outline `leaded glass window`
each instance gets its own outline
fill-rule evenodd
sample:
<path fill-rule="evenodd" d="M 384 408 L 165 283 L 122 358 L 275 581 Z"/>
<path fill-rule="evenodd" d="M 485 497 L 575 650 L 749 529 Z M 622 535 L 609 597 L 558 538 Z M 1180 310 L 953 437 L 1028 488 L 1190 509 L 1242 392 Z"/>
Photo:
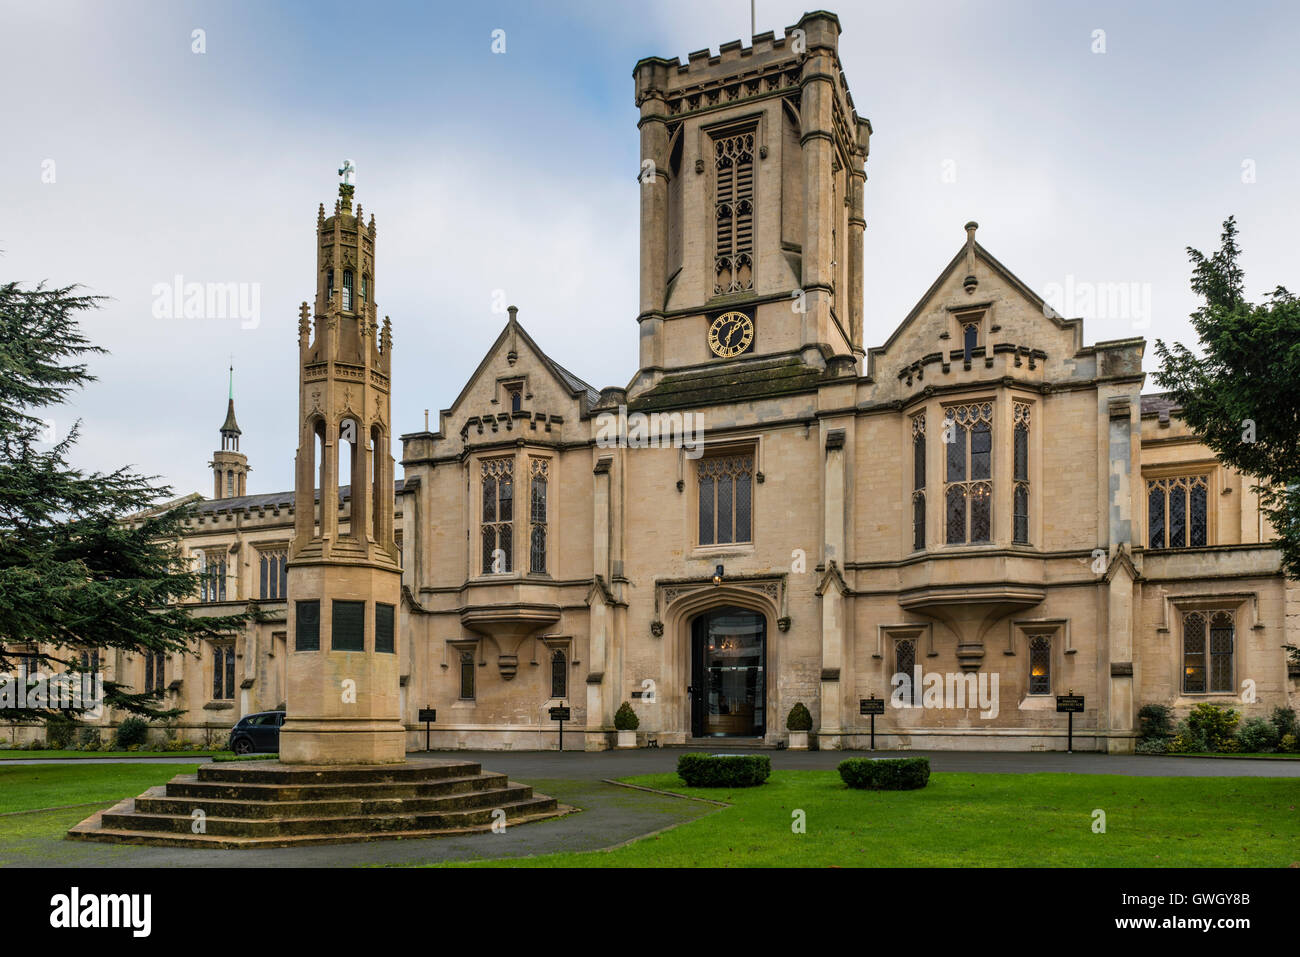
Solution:
<path fill-rule="evenodd" d="M 206 602 L 218 602 L 226 600 L 226 558 L 224 552 L 203 553 L 200 559 L 200 579 L 201 601 Z"/>
<path fill-rule="evenodd" d="M 460 699 L 473 699 L 475 695 L 475 675 L 473 654 L 469 651 L 463 651 L 460 655 Z"/>
<path fill-rule="evenodd" d="M 352 271 L 348 270 L 343 272 L 342 301 L 342 309 L 345 311 L 351 311 L 353 307 L 354 280 Z"/>
<path fill-rule="evenodd" d="M 1209 691 L 1216 693 L 1222 692 L 1229 693 L 1234 692 L 1233 671 L 1234 625 L 1232 616 L 1226 612 L 1218 612 L 1213 615 L 1210 621 L 1209 638 Z"/>
<path fill-rule="evenodd" d="M 544 459 L 532 459 L 531 465 L 530 526 L 530 574 L 545 574 L 546 570 L 548 477 L 549 463 Z"/>
<path fill-rule="evenodd" d="M 754 151 L 755 130 L 751 128 L 714 139 L 715 185 L 715 295 L 752 290 L 753 285 Z"/>
<path fill-rule="evenodd" d="M 924 550 L 926 541 L 925 512 L 926 454 L 925 416 L 923 414 L 912 417 L 913 467 L 913 550 Z"/>
<path fill-rule="evenodd" d="M 213 700 L 229 700 L 235 698 L 235 649 L 233 643 L 213 643 L 213 673 L 212 696 Z"/>
<path fill-rule="evenodd" d="M 905 703 L 910 705 L 919 700 L 919 689 L 915 687 L 916 644 L 915 639 L 898 639 L 895 643 L 895 681 L 899 681 L 898 676 L 905 676 L 899 685 L 902 695 L 902 699 Z"/>
<path fill-rule="evenodd" d="M 992 434 L 992 402 L 980 402 L 946 409 L 943 435 L 946 452 L 945 524 L 947 544 L 981 543 L 990 541 L 992 528 L 991 515 L 992 489 L 991 476 Z"/>
<path fill-rule="evenodd" d="M 165 679 L 165 662 L 166 656 L 164 652 L 145 652 L 145 692 L 160 692 L 164 689 Z"/>
<path fill-rule="evenodd" d="M 481 466 L 482 510 L 482 551 L 481 568 L 483 574 L 501 574 L 510 572 L 513 567 L 513 459 L 486 459 Z"/>
<path fill-rule="evenodd" d="M 551 659 L 551 698 L 567 698 L 567 657 L 564 651 L 556 649 L 553 653 Z"/>
<path fill-rule="evenodd" d="M 1051 693 L 1051 641 L 1048 635 L 1034 635 L 1029 638 L 1029 684 L 1028 693 L 1035 695 L 1047 695 Z"/>
<path fill-rule="evenodd" d="M 1183 620 L 1183 649 L 1184 665 L 1183 692 L 1190 694 L 1197 694 L 1206 692 L 1206 666 L 1205 662 L 1206 640 L 1206 620 L 1200 613 L 1194 612 L 1185 616 Z"/>
<path fill-rule="evenodd" d="M 978 342 L 979 324 L 971 322 L 963 326 L 963 358 L 964 362 L 968 363 L 972 360 L 973 352 Z"/>
<path fill-rule="evenodd" d="M 699 492 L 699 528 L 701 545 L 747 542 L 752 541 L 752 496 L 753 454 L 718 455 L 700 460 L 698 470 Z"/>
<path fill-rule="evenodd" d="M 1208 544 L 1208 475 L 1180 476 L 1147 480 L 1147 493 L 1148 548 L 1166 548 L 1201 547 Z"/>
<path fill-rule="evenodd" d="M 1015 403 L 1013 409 L 1014 428 L 1013 457 L 1013 541 L 1018 544 L 1029 544 L 1029 453 L 1030 405 L 1022 403 Z"/>

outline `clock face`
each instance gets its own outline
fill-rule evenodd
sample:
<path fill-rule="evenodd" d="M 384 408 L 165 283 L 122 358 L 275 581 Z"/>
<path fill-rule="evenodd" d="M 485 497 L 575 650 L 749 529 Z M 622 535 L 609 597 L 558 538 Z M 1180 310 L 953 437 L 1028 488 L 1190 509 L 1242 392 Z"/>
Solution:
<path fill-rule="evenodd" d="M 708 334 L 708 343 L 712 352 L 719 357 L 728 358 L 741 354 L 749 349 L 754 340 L 754 322 L 750 316 L 742 312 L 733 311 L 721 314 L 713 321 Z"/>

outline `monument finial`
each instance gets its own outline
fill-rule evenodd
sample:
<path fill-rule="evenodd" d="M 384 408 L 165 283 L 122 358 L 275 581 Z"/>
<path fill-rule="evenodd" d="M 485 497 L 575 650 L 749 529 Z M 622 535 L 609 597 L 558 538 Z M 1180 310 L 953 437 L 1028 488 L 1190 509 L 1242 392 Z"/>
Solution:
<path fill-rule="evenodd" d="M 340 198 L 343 211 L 350 213 L 352 200 L 355 189 L 354 179 L 355 167 L 350 159 L 345 159 L 338 173 L 342 180 L 339 187 Z"/>

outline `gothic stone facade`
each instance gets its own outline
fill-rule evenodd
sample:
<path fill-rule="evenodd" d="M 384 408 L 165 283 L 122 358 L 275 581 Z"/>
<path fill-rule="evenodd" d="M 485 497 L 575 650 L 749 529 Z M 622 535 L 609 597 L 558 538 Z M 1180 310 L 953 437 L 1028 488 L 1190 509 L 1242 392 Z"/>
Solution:
<path fill-rule="evenodd" d="M 1063 750 L 1066 718 L 1055 711 L 1055 695 L 1084 695 L 1086 709 L 1074 722 L 1076 748 L 1131 751 L 1140 705 L 1213 702 L 1256 716 L 1298 699 L 1282 645 L 1300 640 L 1300 586 L 1286 582 L 1250 482 L 1215 460 L 1161 396 L 1142 396 L 1142 338 L 1087 344 L 1081 319 L 1061 319 L 975 239 L 976 225 L 921 299 L 881 346 L 864 346 L 862 228 L 869 123 L 856 113 L 838 55 L 838 19 L 817 12 L 786 31 L 677 60 L 645 59 L 634 70 L 641 142 L 640 365 L 627 386 L 597 390 L 556 363 L 524 329 L 515 313 L 434 430 L 405 434 L 394 524 L 403 568 L 397 651 L 408 748 L 425 746 L 417 708 L 435 707 L 434 748 L 555 748 L 551 706 L 571 707 L 566 747 L 612 747 L 615 711 L 627 700 L 640 719 L 639 740 L 682 744 L 702 735 L 751 736 L 772 747 L 788 741 L 785 717 L 797 701 L 809 707 L 819 748 L 865 748 L 868 724 L 859 700 L 895 694 L 895 674 L 940 674 L 947 690 L 998 686 L 996 706 L 906 692 L 917 706 L 887 709 L 876 721 L 877 747 Z M 293 627 L 282 594 L 262 579 L 268 557 L 282 556 L 293 531 L 291 494 L 207 500 L 184 546 L 210 563 L 224 556 L 225 587 L 206 608 L 258 603 L 269 618 L 234 637 L 227 653 L 209 648 L 166 662 L 168 700 L 187 708 L 189 734 L 283 703 Z M 145 680 L 143 661 L 113 661 L 110 677 Z"/>

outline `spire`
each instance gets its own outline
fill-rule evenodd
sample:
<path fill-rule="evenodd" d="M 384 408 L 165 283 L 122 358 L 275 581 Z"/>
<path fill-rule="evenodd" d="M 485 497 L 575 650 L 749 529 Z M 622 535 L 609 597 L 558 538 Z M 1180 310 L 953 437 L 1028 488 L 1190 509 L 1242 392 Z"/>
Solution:
<path fill-rule="evenodd" d="M 220 430 L 223 438 L 231 438 L 241 434 L 235 416 L 233 397 L 233 363 L 229 371 L 229 383 L 228 408 L 225 420 Z"/>

